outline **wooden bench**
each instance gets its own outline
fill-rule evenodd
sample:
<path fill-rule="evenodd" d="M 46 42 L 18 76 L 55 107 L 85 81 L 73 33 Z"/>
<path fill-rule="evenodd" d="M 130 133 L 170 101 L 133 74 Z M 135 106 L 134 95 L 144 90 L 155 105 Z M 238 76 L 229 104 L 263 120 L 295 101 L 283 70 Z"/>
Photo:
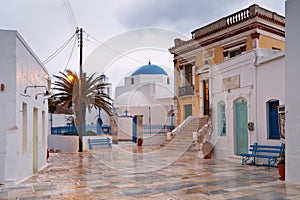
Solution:
<path fill-rule="evenodd" d="M 107 147 L 112 148 L 111 140 L 108 136 L 107 138 L 98 139 L 94 139 L 88 138 L 89 151 L 90 150 L 92 150 L 92 147 L 95 146 L 109 146 Z"/>
<path fill-rule="evenodd" d="M 250 145 L 250 149 L 248 150 L 252 153 L 241 154 L 242 158 L 242 165 L 244 165 L 246 164 L 259 166 L 260 165 L 270 167 L 277 167 L 278 157 L 279 159 L 280 155 L 284 153 L 284 144 L 283 144 L 279 146 L 263 145 L 259 145 L 256 143 L 252 144 L 254 145 Z M 260 164 L 255 161 L 257 161 L 256 158 L 267 159 L 267 164 Z"/>

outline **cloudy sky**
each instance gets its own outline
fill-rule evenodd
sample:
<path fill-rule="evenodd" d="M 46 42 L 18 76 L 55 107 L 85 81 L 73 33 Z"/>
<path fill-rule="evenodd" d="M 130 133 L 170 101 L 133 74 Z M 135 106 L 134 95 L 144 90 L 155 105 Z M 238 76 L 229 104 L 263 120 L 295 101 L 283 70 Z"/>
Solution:
<path fill-rule="evenodd" d="M 76 27 L 81 27 L 85 30 L 84 43 L 84 60 L 101 44 L 104 43 L 106 51 L 113 53 L 119 52 L 118 47 L 110 48 L 111 39 L 130 31 L 147 27 L 156 27 L 177 32 L 189 38 L 191 31 L 251 5 L 255 3 L 265 8 L 284 16 L 284 0 L 125 0 L 111 0 L 109 1 L 99 0 L 14 0 L 7 1 L 1 0 L 0 15 L 0 28 L 4 29 L 17 30 L 23 37 L 42 62 L 47 58 L 65 42 L 72 36 L 75 31 Z M 74 44 L 72 41 L 69 46 L 59 55 L 45 65 L 51 75 L 68 68 L 76 68 L 78 57 L 77 48 L 74 48 L 73 54 L 71 54 Z M 131 65 L 139 65 L 147 59 L 140 54 L 138 60 L 132 55 L 127 54 L 127 59 L 131 59 Z M 173 61 L 170 59 L 161 65 L 167 65 Z M 70 56 L 72 61 L 68 62 Z"/>

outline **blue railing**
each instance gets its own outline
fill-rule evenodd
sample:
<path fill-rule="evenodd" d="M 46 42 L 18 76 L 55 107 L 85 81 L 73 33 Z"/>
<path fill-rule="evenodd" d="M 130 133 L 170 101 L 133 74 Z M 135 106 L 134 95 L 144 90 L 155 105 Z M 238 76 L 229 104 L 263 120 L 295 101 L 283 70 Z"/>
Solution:
<path fill-rule="evenodd" d="M 77 127 L 70 125 L 72 126 L 66 126 L 52 127 L 51 130 L 51 134 L 54 135 L 78 135 L 76 128 Z"/>
<path fill-rule="evenodd" d="M 148 125 L 150 124 L 144 124 L 143 127 L 143 134 L 164 134 L 173 130 L 174 128 L 174 126 L 166 125 L 154 124 Z"/>
<path fill-rule="evenodd" d="M 51 134 L 54 135 L 78 135 L 77 128 L 79 128 L 73 125 L 68 125 L 66 126 L 52 127 L 51 130 Z M 100 130 L 98 126 L 97 128 L 97 125 L 89 125 L 85 127 L 85 133 L 83 133 L 83 135 L 98 134 L 111 134 L 111 127 L 107 125 L 102 126 Z"/>

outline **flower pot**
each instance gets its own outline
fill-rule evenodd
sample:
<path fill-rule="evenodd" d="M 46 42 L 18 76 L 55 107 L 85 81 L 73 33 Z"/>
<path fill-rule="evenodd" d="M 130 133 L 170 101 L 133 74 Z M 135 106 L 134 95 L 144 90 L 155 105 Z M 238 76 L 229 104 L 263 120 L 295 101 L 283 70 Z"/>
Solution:
<path fill-rule="evenodd" d="M 213 146 L 210 142 L 204 142 L 202 145 L 202 150 L 204 157 L 204 159 L 211 159 L 212 156 Z"/>
<path fill-rule="evenodd" d="M 143 142 L 143 139 L 139 138 L 138 141 L 138 146 L 142 146 Z"/>
<path fill-rule="evenodd" d="M 280 178 L 278 179 L 282 180 L 285 180 L 285 165 L 278 164 L 278 171 Z"/>

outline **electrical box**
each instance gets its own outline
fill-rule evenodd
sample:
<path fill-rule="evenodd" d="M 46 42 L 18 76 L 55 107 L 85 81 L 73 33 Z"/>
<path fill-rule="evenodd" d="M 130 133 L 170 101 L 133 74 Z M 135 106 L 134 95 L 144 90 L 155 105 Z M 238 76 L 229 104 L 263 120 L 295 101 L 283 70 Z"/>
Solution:
<path fill-rule="evenodd" d="M 253 131 L 254 129 L 254 123 L 252 122 L 248 122 L 248 129 L 249 131 Z"/>

